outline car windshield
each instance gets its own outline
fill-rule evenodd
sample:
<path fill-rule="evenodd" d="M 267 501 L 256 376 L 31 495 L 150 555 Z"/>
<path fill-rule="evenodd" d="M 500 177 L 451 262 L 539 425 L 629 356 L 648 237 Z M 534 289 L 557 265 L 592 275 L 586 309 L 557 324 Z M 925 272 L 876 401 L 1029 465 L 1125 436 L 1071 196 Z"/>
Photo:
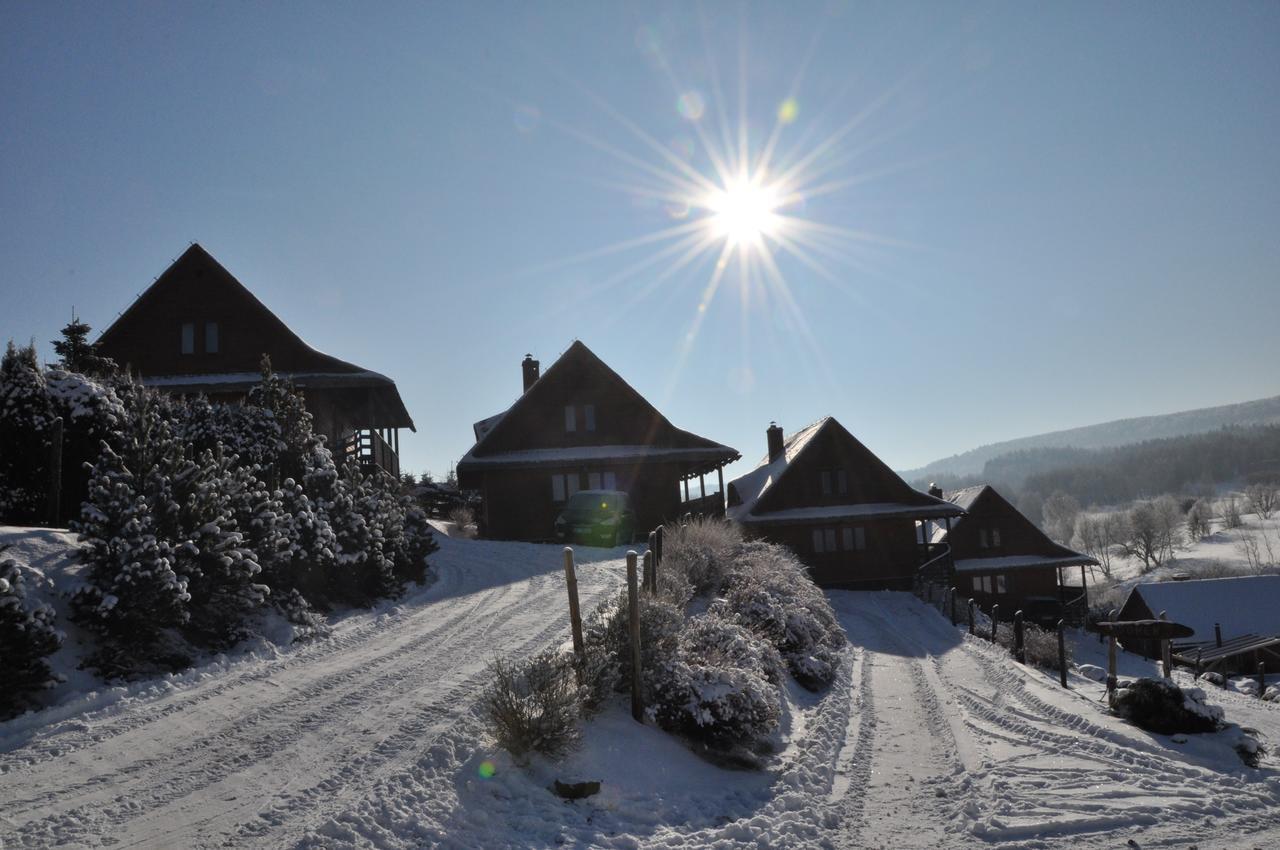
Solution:
<path fill-rule="evenodd" d="M 571 497 L 566 508 L 567 512 L 578 514 L 584 514 L 596 512 L 607 513 L 618 512 L 618 497 L 614 495 L 588 492 L 578 492 Z"/>

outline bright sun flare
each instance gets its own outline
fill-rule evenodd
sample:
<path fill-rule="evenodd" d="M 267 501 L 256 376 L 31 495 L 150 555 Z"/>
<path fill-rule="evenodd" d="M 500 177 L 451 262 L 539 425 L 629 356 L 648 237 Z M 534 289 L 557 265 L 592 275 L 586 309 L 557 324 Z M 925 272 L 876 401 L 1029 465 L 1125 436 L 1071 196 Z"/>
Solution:
<path fill-rule="evenodd" d="M 713 233 L 735 245 L 756 243 L 763 237 L 777 235 L 782 219 L 777 210 L 781 204 L 778 193 L 774 188 L 763 185 L 757 180 L 741 177 L 728 182 L 725 187 L 711 192 L 704 204 L 712 213 L 710 223 Z"/>

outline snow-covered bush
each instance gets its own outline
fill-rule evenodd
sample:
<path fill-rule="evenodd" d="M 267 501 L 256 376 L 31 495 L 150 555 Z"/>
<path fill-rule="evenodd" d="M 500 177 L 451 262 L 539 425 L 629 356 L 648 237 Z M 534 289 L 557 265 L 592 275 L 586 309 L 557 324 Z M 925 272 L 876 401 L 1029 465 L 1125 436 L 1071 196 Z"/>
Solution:
<path fill-rule="evenodd" d="M 480 698 L 481 709 L 498 744 L 519 759 L 532 752 L 554 757 L 562 756 L 574 748 L 580 740 L 579 693 L 570 659 L 549 649 L 523 662 L 512 662 L 497 658 L 489 666 L 490 683 Z"/>
<path fill-rule="evenodd" d="M 1045 629 L 1033 623 L 1024 622 L 1023 628 L 1025 663 L 1049 670 L 1057 670 L 1059 661 L 1057 631 Z M 997 639 L 1012 655 L 1015 645 L 1014 625 L 1010 624 L 997 630 Z M 1069 666 L 1073 659 L 1071 641 L 1064 641 L 1065 658 Z"/>
<path fill-rule="evenodd" d="M 584 676 L 584 699 L 589 708 L 599 705 L 611 691 L 629 688 L 631 679 L 632 659 L 627 592 L 623 591 L 614 599 L 603 602 L 584 624 L 584 646 L 586 657 Z M 640 598 L 640 629 L 641 669 L 644 682 L 648 685 L 652 680 L 656 670 L 674 656 L 684 619 L 682 611 L 665 600 L 642 594 Z"/>
<path fill-rule="evenodd" d="M 835 678 L 845 636 L 826 598 L 809 579 L 804 568 L 788 550 L 773 544 L 754 542 L 740 545 L 734 556 L 733 568 L 725 574 L 724 595 L 713 603 L 710 610 L 766 640 L 779 652 L 796 680 L 809 690 L 820 690 Z"/>
<path fill-rule="evenodd" d="M 52 608 L 44 604 L 31 604 L 27 598 L 27 582 L 22 570 L 14 560 L 3 558 L 4 547 L 0 547 L 0 647 L 5 647 L 0 661 L 0 719 L 4 719 L 23 709 L 31 693 L 53 686 L 56 679 L 45 659 L 60 647 L 64 636 L 55 628 L 55 616 Z"/>
<path fill-rule="evenodd" d="M 1222 708 L 1206 704 L 1204 691 L 1198 688 L 1182 689 L 1167 680 L 1144 678 L 1132 682 L 1116 691 L 1112 701 L 1112 711 L 1141 728 L 1161 734 L 1212 732 L 1222 727 Z"/>
<path fill-rule="evenodd" d="M 757 750 L 777 728 L 781 717 L 781 698 L 777 684 L 782 674 L 782 662 L 775 649 L 740 626 L 709 612 L 690 619 L 679 634 L 674 655 L 658 665 L 651 684 L 654 717 L 663 728 L 685 735 L 715 750 L 727 751 L 742 746 Z"/>
<path fill-rule="evenodd" d="M 717 593 L 721 590 L 726 573 L 731 569 L 736 551 L 743 541 L 741 529 L 736 525 L 715 519 L 697 518 L 686 526 L 668 525 L 664 530 L 663 570 L 679 572 L 687 579 L 697 593 Z"/>

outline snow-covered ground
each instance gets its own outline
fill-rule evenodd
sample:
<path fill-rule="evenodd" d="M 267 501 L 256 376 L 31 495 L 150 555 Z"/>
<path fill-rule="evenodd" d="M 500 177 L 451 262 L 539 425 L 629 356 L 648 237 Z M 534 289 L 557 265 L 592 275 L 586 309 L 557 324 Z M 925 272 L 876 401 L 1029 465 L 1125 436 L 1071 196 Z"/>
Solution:
<path fill-rule="evenodd" d="M 789 688 L 779 752 L 764 772 L 727 771 L 700 760 L 674 738 L 632 721 L 620 703 L 589 722 L 584 747 L 564 763 L 518 767 L 488 740 L 474 705 L 491 655 L 529 653 L 567 635 L 559 548 L 444 538 L 432 562 L 440 579 L 391 608 L 340 620 L 332 638 L 268 656 L 252 654 L 163 685 L 127 687 L 113 703 L 86 699 L 0 725 L 0 846 L 267 847 L 366 848 L 693 847 L 1126 847 L 1271 847 L 1280 841 L 1280 705 L 1209 687 L 1209 700 L 1225 706 L 1227 719 L 1256 729 L 1270 750 L 1259 770 L 1244 767 L 1224 733 L 1179 742 L 1143 732 L 1107 714 L 1100 684 L 1075 674 L 1067 691 L 1052 676 L 1013 664 L 1005 651 L 968 636 L 908 594 L 833 592 L 830 597 L 851 640 L 838 679 L 825 696 Z M 586 607 L 622 583 L 621 550 L 580 550 L 579 583 Z M 577 803 L 562 802 L 546 788 L 555 779 L 602 779 L 601 794 Z M 1076 636 L 1078 660 L 1098 664 L 1103 650 L 1094 637 Z M 1124 675 L 1149 671 L 1151 663 L 1125 655 Z"/>

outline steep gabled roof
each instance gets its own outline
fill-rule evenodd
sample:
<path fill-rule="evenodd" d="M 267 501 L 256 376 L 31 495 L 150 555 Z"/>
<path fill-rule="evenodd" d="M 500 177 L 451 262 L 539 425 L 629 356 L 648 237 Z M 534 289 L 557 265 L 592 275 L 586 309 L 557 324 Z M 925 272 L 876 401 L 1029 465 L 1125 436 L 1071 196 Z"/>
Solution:
<path fill-rule="evenodd" d="M 730 502 L 738 502 L 727 509 L 729 517 L 740 522 L 801 523 L 825 519 L 835 520 L 897 517 L 908 518 L 928 518 L 961 515 L 960 509 L 948 502 L 914 490 L 836 420 L 828 415 L 793 434 L 785 440 L 782 454 L 773 461 L 766 455 L 754 470 L 734 480 L 730 485 Z M 786 478 L 796 464 L 816 442 L 815 438 L 828 433 L 842 443 L 858 458 L 858 470 L 850 470 L 850 474 L 863 474 L 884 483 L 882 490 L 891 496 L 891 500 L 768 509 L 762 509 L 762 502 L 777 485 Z"/>
<path fill-rule="evenodd" d="M 372 390 L 380 408 L 372 427 L 414 427 L 393 380 L 386 376 L 312 348 L 198 243 L 192 243 L 100 336 L 97 343 L 103 354 L 140 373 L 143 383 L 181 392 L 241 391 L 259 381 L 258 364 L 263 353 L 269 355 L 277 373 L 313 388 L 363 387 Z M 187 311 L 192 300 L 201 302 L 205 310 L 252 319 L 254 346 L 175 362 L 166 346 L 172 317 Z"/>
<path fill-rule="evenodd" d="M 529 466 L 570 463 L 669 459 L 707 465 L 710 469 L 738 459 L 739 453 L 732 448 L 676 427 L 637 391 L 579 340 L 575 340 L 565 352 L 505 411 L 475 423 L 472 428 L 478 440 L 457 465 L 459 469 Z M 636 419 L 648 423 L 645 438 L 626 444 L 611 443 L 602 437 L 601 442 L 552 447 L 528 444 L 533 430 L 526 428 L 526 413 L 547 399 L 571 373 L 588 374 L 608 383 L 637 411 Z"/>
<path fill-rule="evenodd" d="M 946 497 L 965 511 L 965 515 L 951 522 L 952 536 L 968 525 L 999 518 L 1005 525 L 1004 540 L 1027 540 L 1031 542 L 1022 546 L 1004 544 L 999 555 L 967 559 L 956 552 L 955 561 L 957 572 L 1007 571 L 1017 569 L 1097 565 L 1095 559 L 1055 542 L 990 485 L 977 485 L 953 492 Z M 1011 521 L 1021 526 L 1021 534 L 1015 536 L 1008 534 L 1007 523 Z M 947 539 L 947 530 L 935 529 L 932 542 L 941 542 Z"/>

